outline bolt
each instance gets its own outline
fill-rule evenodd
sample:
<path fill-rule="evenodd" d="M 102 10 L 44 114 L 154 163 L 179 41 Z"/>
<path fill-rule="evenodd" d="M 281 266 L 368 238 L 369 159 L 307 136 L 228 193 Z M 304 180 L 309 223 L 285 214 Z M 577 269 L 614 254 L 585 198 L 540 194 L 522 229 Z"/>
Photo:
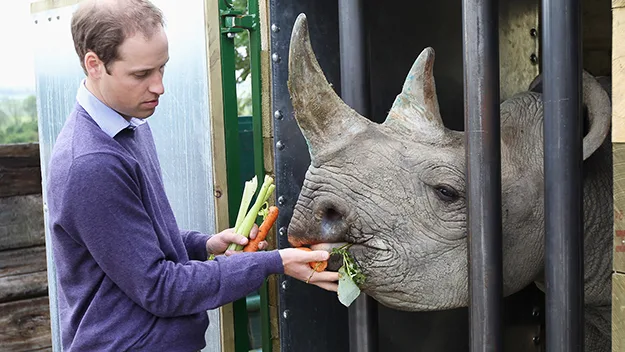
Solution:
<path fill-rule="evenodd" d="M 288 309 L 284 311 L 283 314 L 284 319 L 288 319 L 290 315 L 290 311 Z"/>
<path fill-rule="evenodd" d="M 277 62 L 279 62 L 281 59 L 279 55 L 277 53 L 273 53 L 272 56 L 272 61 Z"/>
<path fill-rule="evenodd" d="M 538 62 L 538 57 L 534 53 L 530 55 L 530 60 L 533 65 L 536 65 Z"/>
<path fill-rule="evenodd" d="M 286 198 L 283 196 L 279 196 L 278 200 L 278 204 L 280 205 L 284 205 L 286 202 Z"/>
<path fill-rule="evenodd" d="M 279 150 L 283 150 L 285 147 L 284 143 L 282 141 L 278 141 L 276 144 L 276 148 Z"/>
<path fill-rule="evenodd" d="M 222 191 L 220 190 L 216 190 L 215 193 L 215 197 L 217 198 L 221 198 L 222 195 Z"/>
<path fill-rule="evenodd" d="M 541 341 L 540 342 L 540 337 L 538 336 L 534 336 L 532 340 L 533 341 L 535 345 L 539 345 Z"/>
<path fill-rule="evenodd" d="M 235 37 L 235 33 L 227 33 L 227 37 L 231 39 Z"/>
<path fill-rule="evenodd" d="M 282 289 L 285 290 L 288 288 L 288 283 L 286 280 L 282 282 L 281 285 Z"/>
<path fill-rule="evenodd" d="M 280 228 L 279 231 L 279 235 L 284 236 L 288 233 L 287 232 L 286 226 L 285 228 L 284 226 Z"/>
<path fill-rule="evenodd" d="M 538 307 L 534 307 L 532 311 L 532 316 L 536 317 L 540 316 L 540 309 Z"/>
<path fill-rule="evenodd" d="M 280 27 L 278 25 L 274 24 L 272 24 L 271 27 L 272 32 L 276 33 L 280 31 Z"/>
<path fill-rule="evenodd" d="M 535 28 L 531 28 L 530 31 L 530 36 L 535 37 L 537 36 L 537 30 Z"/>
<path fill-rule="evenodd" d="M 35 20 L 34 23 L 37 24 L 38 24 L 38 20 Z"/>
<path fill-rule="evenodd" d="M 60 20 L 60 16 L 56 16 L 56 19 L 59 20 Z"/>
<path fill-rule="evenodd" d="M 280 110 L 276 110 L 274 113 L 274 117 L 278 120 L 282 120 L 283 116 L 282 112 Z"/>
<path fill-rule="evenodd" d="M 53 19 L 50 17 L 48 17 L 48 21 L 51 21 Z"/>

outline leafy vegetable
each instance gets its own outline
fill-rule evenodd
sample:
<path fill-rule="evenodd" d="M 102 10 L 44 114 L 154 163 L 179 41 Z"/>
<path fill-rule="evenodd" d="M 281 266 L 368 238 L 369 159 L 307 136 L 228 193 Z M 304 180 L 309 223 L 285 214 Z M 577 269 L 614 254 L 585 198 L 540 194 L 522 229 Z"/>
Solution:
<path fill-rule="evenodd" d="M 341 255 L 343 260 L 343 266 L 338 270 L 339 274 L 338 295 L 339 300 L 343 305 L 348 306 L 360 295 L 360 291 L 359 286 L 363 284 L 366 280 L 365 276 L 359 268 L 353 258 L 347 250 L 352 244 L 345 244 L 347 245 L 332 249 L 331 254 Z"/>

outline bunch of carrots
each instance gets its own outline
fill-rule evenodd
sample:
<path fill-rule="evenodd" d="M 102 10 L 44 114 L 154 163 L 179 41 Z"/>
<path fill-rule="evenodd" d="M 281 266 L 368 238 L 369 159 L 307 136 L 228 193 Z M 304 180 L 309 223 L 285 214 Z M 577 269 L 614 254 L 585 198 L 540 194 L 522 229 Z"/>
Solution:
<path fill-rule="evenodd" d="M 268 200 L 275 188 L 272 177 L 266 175 L 254 203 L 250 209 L 249 206 L 256 191 L 258 185 L 256 176 L 251 180 L 245 183 L 243 194 L 234 230 L 238 234 L 248 238 L 251 230 L 256 220 L 257 216 L 261 216 L 263 220 L 260 226 L 256 237 L 248 242 L 244 247 L 235 243 L 231 244 L 227 249 L 230 250 L 249 252 L 254 252 L 258 251 L 260 242 L 265 240 L 270 230 L 276 221 L 279 214 L 278 206 L 268 206 Z M 315 271 L 319 272 L 324 271 L 327 267 L 327 261 L 308 263 Z M 299 250 L 311 251 L 311 249 L 306 247 L 298 247 Z"/>

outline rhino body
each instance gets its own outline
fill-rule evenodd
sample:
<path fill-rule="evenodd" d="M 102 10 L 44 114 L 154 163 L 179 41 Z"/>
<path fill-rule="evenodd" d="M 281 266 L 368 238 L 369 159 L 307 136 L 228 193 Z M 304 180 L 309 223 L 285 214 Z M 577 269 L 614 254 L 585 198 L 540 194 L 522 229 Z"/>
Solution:
<path fill-rule="evenodd" d="M 289 227 L 289 242 L 295 246 L 351 242 L 350 252 L 368 278 L 361 289 L 386 307 L 406 311 L 435 311 L 468 306 L 468 248 L 467 244 L 464 133 L 445 128 L 440 115 L 433 74 L 434 50 L 426 48 L 416 60 L 384 123 L 376 124 L 359 115 L 339 98 L 328 83 L 312 51 L 305 16 L 299 15 L 292 34 L 289 61 L 289 88 L 297 122 L 308 144 L 311 160 Z M 541 93 L 528 91 L 517 94 L 501 104 L 502 222 L 504 294 L 509 296 L 535 282 L 541 288 L 545 260 L 544 229 L 543 113 Z M 583 72 L 584 102 L 589 113 L 584 140 L 584 272 L 586 352 L 610 351 L 612 210 L 610 122 L 611 118 L 610 97 L 593 76 Z"/>

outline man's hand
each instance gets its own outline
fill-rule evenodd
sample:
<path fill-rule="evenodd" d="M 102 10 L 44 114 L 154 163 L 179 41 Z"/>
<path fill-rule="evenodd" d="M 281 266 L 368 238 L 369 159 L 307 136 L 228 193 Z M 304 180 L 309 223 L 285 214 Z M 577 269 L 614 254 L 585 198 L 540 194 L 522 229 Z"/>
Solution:
<path fill-rule="evenodd" d="M 317 272 L 309 266 L 308 262 L 323 261 L 328 260 L 330 254 L 326 251 L 304 251 L 293 248 L 287 248 L 279 251 L 283 262 L 285 274 L 310 284 L 313 284 L 329 291 L 338 291 L 338 281 L 339 277 L 337 272 L 333 272 L 327 271 Z"/>
<path fill-rule="evenodd" d="M 236 234 L 232 227 L 210 237 L 206 244 L 206 248 L 209 255 L 212 254 L 217 255 L 224 254 L 227 256 L 238 252 L 227 250 L 228 246 L 232 243 L 239 244 L 243 246 L 248 243 L 248 239 L 241 235 Z M 250 232 L 250 239 L 254 239 L 257 235 L 258 231 L 258 227 L 255 223 Z M 259 243 L 259 250 L 263 250 L 267 248 L 268 244 L 265 240 Z"/>

